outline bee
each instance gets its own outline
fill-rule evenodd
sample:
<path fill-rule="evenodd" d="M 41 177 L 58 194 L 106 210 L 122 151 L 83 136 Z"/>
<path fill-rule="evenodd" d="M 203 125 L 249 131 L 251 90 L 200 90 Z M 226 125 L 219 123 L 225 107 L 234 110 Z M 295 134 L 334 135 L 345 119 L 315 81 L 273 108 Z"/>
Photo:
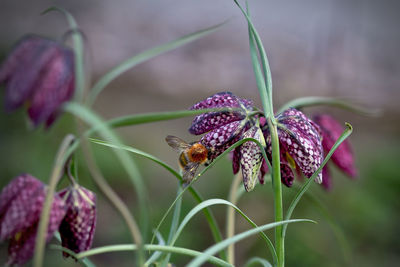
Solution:
<path fill-rule="evenodd" d="M 176 150 L 180 154 L 178 158 L 178 162 L 180 166 L 183 171 L 183 180 L 186 184 L 190 183 L 194 179 L 195 173 L 198 168 L 200 164 L 208 165 L 209 155 L 209 151 L 202 143 L 196 142 L 188 143 L 181 139 L 177 137 L 169 135 L 165 139 L 169 146 Z"/>

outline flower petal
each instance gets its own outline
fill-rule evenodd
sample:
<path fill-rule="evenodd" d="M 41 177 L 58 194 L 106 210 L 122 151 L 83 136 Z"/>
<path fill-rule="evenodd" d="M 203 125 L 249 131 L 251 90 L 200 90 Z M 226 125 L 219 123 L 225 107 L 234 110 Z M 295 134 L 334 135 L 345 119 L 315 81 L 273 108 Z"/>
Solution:
<path fill-rule="evenodd" d="M 329 115 L 323 114 L 325 115 L 318 115 L 314 117 L 315 122 L 320 126 L 323 138 L 322 143 L 324 149 L 327 153 L 331 149 L 336 141 L 340 136 L 344 130 L 340 123 L 335 120 L 334 118 Z M 354 163 L 354 159 L 352 149 L 350 144 L 347 139 L 341 143 L 333 154 L 331 158 L 334 163 L 344 172 L 351 177 L 357 177 L 357 170 Z"/>
<path fill-rule="evenodd" d="M 295 161 L 298 166 L 306 177 L 310 178 L 319 167 L 323 160 L 323 150 L 320 136 L 318 130 L 309 121 L 304 119 L 305 116 L 301 115 L 301 112 L 291 109 L 278 116 L 278 132 L 280 143 L 283 147 Z M 319 183 L 322 183 L 322 173 L 319 173 L 315 180 Z M 290 116 L 284 116 L 288 114 Z"/>
<path fill-rule="evenodd" d="M 321 185 L 328 191 L 332 190 L 331 189 L 331 185 L 332 183 L 331 181 L 331 177 L 329 169 L 327 165 L 325 165 L 322 170 L 322 172 L 323 180 Z"/>
<path fill-rule="evenodd" d="M 201 138 L 200 141 L 210 152 L 210 160 L 215 159 L 219 155 L 225 151 L 230 146 L 239 140 L 242 134 L 246 127 L 246 125 L 243 125 L 241 121 L 236 121 L 231 123 L 227 124 L 208 133 Z"/>
<path fill-rule="evenodd" d="M 293 184 L 294 179 L 294 175 L 292 170 L 288 164 L 284 163 L 283 162 L 280 166 L 281 170 L 281 179 L 282 183 L 286 185 L 287 187 L 291 187 Z"/>
<path fill-rule="evenodd" d="M 48 62 L 35 85 L 36 89 L 32 99 L 31 105 L 28 110 L 29 115 L 35 126 L 49 119 L 53 113 L 55 113 L 62 103 L 68 100 L 72 97 L 74 90 L 73 54 L 71 50 L 59 47 L 50 62 Z"/>
<path fill-rule="evenodd" d="M 38 195 L 38 192 L 41 192 L 44 185 L 41 181 L 28 174 L 20 176 L 13 180 L 2 192 L 2 201 L 3 199 L 3 192 L 6 200 L 8 194 L 12 195 L 12 191 L 19 190 L 15 195 L 8 199 L 8 203 L 2 215 L 2 218 L 0 232 L 0 240 L 12 237 L 23 229 L 25 229 L 34 224 L 38 219 L 39 214 L 35 211 L 39 208 L 41 209 L 41 204 L 38 208 L 38 204 L 34 197 Z"/>
<path fill-rule="evenodd" d="M 246 117 L 247 109 L 252 109 L 253 103 L 249 100 L 240 98 L 236 96 L 229 92 L 222 92 L 209 97 L 206 99 L 197 103 L 189 109 L 195 110 L 197 109 L 214 108 L 221 107 L 240 108 L 243 110 L 239 111 L 212 112 L 199 115 L 195 117 L 190 128 L 189 127 L 189 132 L 196 135 L 202 134 L 215 129 L 231 122 L 241 120 Z"/>
<path fill-rule="evenodd" d="M 240 164 L 242 171 L 243 183 L 247 192 L 251 191 L 254 188 L 259 175 L 263 157 L 261 151 L 260 147 L 254 142 L 248 141 L 240 146 Z M 254 126 L 244 133 L 242 138 L 253 138 L 261 142 L 263 140 L 261 131 L 258 126 Z"/>
<path fill-rule="evenodd" d="M 232 151 L 230 152 L 231 160 L 232 160 L 232 164 L 233 174 L 237 174 L 239 172 L 240 168 L 240 152 L 239 147 L 237 147 Z"/>
<path fill-rule="evenodd" d="M 199 135 L 210 131 L 232 122 L 244 119 L 246 115 L 242 113 L 238 112 L 213 112 L 209 113 L 205 113 L 195 117 L 189 130 L 190 134 Z"/>
<path fill-rule="evenodd" d="M 43 69 L 56 52 L 55 42 L 44 38 L 35 37 L 34 40 L 29 39 L 25 39 L 17 46 L 21 46 L 20 50 L 17 47 L 13 53 L 17 53 L 15 55 L 11 54 L 9 58 L 3 66 L 1 71 L 5 70 L 4 78 L 1 82 L 6 82 L 5 97 L 5 104 L 6 110 L 11 111 L 19 107 L 20 106 L 38 89 L 35 84 L 40 76 Z M 7 61 L 11 61 L 12 63 L 7 64 Z M 25 42 L 27 43 L 25 47 Z"/>
<path fill-rule="evenodd" d="M 93 239 L 96 222 L 96 197 L 94 193 L 82 187 L 75 188 L 71 187 L 61 192 L 60 191 L 59 196 L 66 199 L 66 203 L 68 208 L 66 215 L 61 224 L 59 230 L 61 237 L 63 246 L 77 253 L 87 250 L 91 247 Z M 63 253 L 65 257 L 70 255 Z"/>
<path fill-rule="evenodd" d="M 211 108 L 226 107 L 233 107 L 237 108 L 242 106 L 243 105 L 247 108 L 251 108 L 253 104 L 252 101 L 245 99 L 241 99 L 234 95 L 230 92 L 222 92 L 215 94 L 197 103 L 190 108 L 190 110 L 194 110 Z"/>

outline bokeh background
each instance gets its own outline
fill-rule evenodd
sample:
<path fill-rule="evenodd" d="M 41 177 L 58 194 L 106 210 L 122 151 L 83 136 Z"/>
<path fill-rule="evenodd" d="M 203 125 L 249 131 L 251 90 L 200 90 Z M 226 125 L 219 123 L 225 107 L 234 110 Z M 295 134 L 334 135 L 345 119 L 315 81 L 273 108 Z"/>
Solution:
<path fill-rule="evenodd" d="M 398 156 L 399 147 L 400 54 L 399 3 L 395 0 L 266 1 L 254 0 L 249 2 L 253 20 L 261 36 L 269 57 L 274 85 L 274 103 L 276 108 L 293 98 L 305 96 L 343 97 L 368 108 L 382 110 L 380 117 L 364 117 L 337 109 L 317 107 L 305 109 L 305 113 L 329 112 L 342 122 L 350 122 L 355 129 L 351 138 L 359 171 L 358 180 L 349 180 L 334 168 L 333 190 L 329 194 L 317 185 L 313 185 L 310 191 L 322 204 L 324 211 L 309 197 L 303 198 L 294 214 L 294 218 L 308 218 L 318 221 L 318 225 L 300 224 L 289 226 L 286 244 L 287 266 L 397 266 L 400 259 L 399 201 L 400 183 Z M 228 23 L 215 33 L 137 66 L 116 79 L 99 97 L 94 110 L 107 119 L 123 115 L 147 112 L 181 110 L 206 97 L 220 91 L 231 91 L 237 95 L 252 99 L 261 107 L 249 55 L 247 25 L 239 10 L 232 1 L 224 0 L 103 1 L 85 0 L 56 1 L 42 0 L 32 2 L 4 0 L 0 4 L 0 57 L 4 58 L 14 42 L 26 33 L 35 33 L 58 39 L 68 30 L 65 18 L 56 12 L 41 16 L 42 10 L 54 5 L 66 8 L 75 16 L 85 36 L 88 78 L 95 81 L 109 69 L 131 56 L 184 35 L 229 19 Z M 57 148 L 64 135 L 75 131 L 73 119 L 68 115 L 63 116 L 49 131 L 29 129 L 24 110 L 12 114 L 0 113 L 0 159 L 1 187 L 21 172 L 28 172 L 46 181 L 49 176 Z M 167 134 L 177 135 L 189 141 L 197 139 L 187 132 L 191 119 L 183 119 L 124 128 L 117 130 L 127 144 L 152 154 L 177 168 L 176 153 L 168 147 L 164 139 Z M 151 162 L 132 156 L 137 162 L 149 193 L 149 229 L 154 228 L 175 197 L 177 182 L 173 176 Z M 130 242 L 126 226 L 103 196 L 98 194 L 98 223 L 93 246 Z M 136 195 L 127 176 L 108 148 L 94 146 L 98 163 L 108 181 L 137 215 Z M 273 221 L 273 208 L 271 186 L 266 184 L 243 196 L 237 205 L 259 225 Z M 225 159 L 203 176 L 195 186 L 205 198 L 226 198 L 233 177 L 229 160 Z M 212 245 L 212 237 L 203 215 L 198 215 L 187 227 L 177 245 L 202 250 Z M 260 237 L 253 237 L 236 245 L 237 266 L 242 266 L 248 258 L 255 256 L 271 258 Z M 131 252 L 103 254 L 90 259 L 99 266 L 132 266 Z M 58 251 L 49 250 L 46 259 L 46 266 L 74 266 L 73 260 L 63 260 Z M 80 181 L 89 188 L 97 191 L 84 164 L 80 168 Z M 214 210 L 221 228 L 225 226 L 226 209 L 217 206 Z M 284 189 L 284 200 L 286 208 L 297 189 Z M 196 204 L 190 196 L 184 196 L 184 214 Z M 250 228 L 242 218 L 237 217 L 237 233 Z M 182 267 L 190 258 L 173 256 L 171 261 Z M 0 260 L 4 263 L 7 250 L 4 242 L 0 247 Z M 164 227 L 161 232 L 167 237 L 168 227 Z"/>

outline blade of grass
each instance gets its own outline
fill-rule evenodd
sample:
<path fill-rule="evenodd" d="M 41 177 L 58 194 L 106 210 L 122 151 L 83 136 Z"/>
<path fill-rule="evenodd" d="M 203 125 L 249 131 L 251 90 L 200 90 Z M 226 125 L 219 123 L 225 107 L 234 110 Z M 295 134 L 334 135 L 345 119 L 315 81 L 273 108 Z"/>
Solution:
<path fill-rule="evenodd" d="M 291 101 L 285 104 L 279 109 L 279 113 L 280 113 L 289 108 L 292 107 L 297 109 L 312 106 L 322 105 L 327 106 L 331 106 L 339 108 L 353 112 L 360 115 L 375 117 L 379 116 L 383 113 L 378 109 L 372 109 L 366 108 L 352 104 L 345 100 L 336 98 L 322 97 L 301 97 L 303 98 L 298 98 Z"/>
<path fill-rule="evenodd" d="M 227 22 L 223 22 L 214 26 L 186 35 L 180 38 L 173 41 L 153 48 L 145 51 L 126 60 L 117 66 L 112 69 L 101 78 L 93 87 L 88 99 L 87 103 L 90 107 L 94 103 L 96 98 L 101 91 L 110 83 L 116 78 L 131 68 L 156 56 L 174 49 L 198 39 L 215 31 Z"/>
<path fill-rule="evenodd" d="M 53 249 L 64 251 L 70 254 L 78 259 L 79 259 L 105 253 L 127 251 L 131 251 L 138 250 L 138 246 L 133 244 L 122 244 L 120 245 L 110 245 L 96 248 L 76 254 L 69 250 L 68 250 L 61 246 L 57 245 L 51 245 L 50 248 Z M 168 252 L 194 257 L 198 256 L 202 254 L 202 252 L 197 251 L 189 249 L 177 247 L 158 245 L 144 244 L 142 249 L 149 251 L 157 251 Z M 210 257 L 208 260 L 209 262 L 218 266 L 228 267 L 232 267 L 234 266 L 216 257 Z"/>
<path fill-rule="evenodd" d="M 178 227 L 181 210 L 182 202 L 182 198 L 180 198 L 177 202 L 174 210 L 172 220 L 170 225 L 170 229 L 167 244 L 169 244 L 170 245 L 173 238 L 176 233 Z M 171 253 L 168 253 L 164 258 L 162 264 L 162 266 L 167 266 L 167 265 L 169 262 L 171 255 Z M 182 186 L 181 188 L 180 183 L 178 183 L 178 187 L 176 195 L 178 196 L 181 192 L 182 190 Z"/>
<path fill-rule="evenodd" d="M 194 178 L 189 185 L 186 186 L 182 191 L 175 199 L 163 216 L 160 221 L 156 228 L 156 231 L 159 231 L 160 228 L 163 223 L 170 212 L 179 198 L 181 198 L 188 188 L 191 188 L 192 184 L 197 181 L 198 178 L 200 177 L 210 168 L 217 162 L 231 151 L 238 146 L 244 143 L 244 142 L 251 141 L 255 142 L 261 149 L 262 147 L 261 151 L 265 159 L 267 160 L 267 156 L 266 155 L 263 147 L 262 144 L 255 139 L 251 138 L 246 138 L 241 140 L 240 140 L 231 146 L 215 159 L 196 176 Z M 151 242 L 151 244 L 154 240 L 154 235 L 151 241 Z M 274 251 L 271 251 L 272 254 L 274 254 Z"/>
<path fill-rule="evenodd" d="M 144 266 L 147 267 L 149 266 L 157 260 L 162 254 L 162 252 L 160 251 L 155 251 L 150 258 L 145 262 Z M 165 241 L 159 232 L 157 232 L 155 233 L 158 241 L 158 245 L 164 246 L 166 244 Z"/>
<path fill-rule="evenodd" d="M 262 258 L 256 257 L 252 258 L 245 264 L 245 267 L 251 267 L 255 265 L 260 265 L 264 267 L 272 267 L 272 265 L 266 260 Z"/>
<path fill-rule="evenodd" d="M 259 88 L 260 96 L 263 104 L 263 108 L 265 113 L 271 115 L 272 120 L 274 120 L 273 113 L 272 89 L 272 84 L 271 73 L 267 56 L 259 35 L 252 22 L 249 16 L 238 2 L 237 0 L 234 0 L 235 3 L 239 8 L 245 17 L 248 23 L 248 26 L 250 29 L 249 33 L 250 37 L 249 39 L 252 40 L 254 39 L 257 46 L 260 57 L 262 67 L 264 74 L 265 88 L 267 92 L 263 91 L 262 92 L 263 88 Z"/>
<path fill-rule="evenodd" d="M 177 172 L 170 166 L 152 155 L 134 148 L 129 146 L 123 145 L 117 145 L 101 140 L 90 138 L 90 141 L 94 143 L 114 148 L 119 149 L 123 149 L 127 151 L 144 157 L 158 164 L 163 167 L 167 170 L 173 175 L 181 182 L 183 181 L 182 176 Z M 213 236 L 216 243 L 222 240 L 222 235 L 219 229 L 218 224 L 211 210 L 209 209 L 204 209 L 203 211 Z M 200 203 L 204 200 L 197 191 L 192 187 L 187 188 L 195 200 Z M 226 260 L 226 254 L 223 252 L 221 252 L 221 258 Z M 155 236 L 151 239 L 154 240 Z"/>
<path fill-rule="evenodd" d="M 191 261 L 186 267 L 195 267 L 200 266 L 210 258 L 213 255 L 219 251 L 226 248 L 229 244 L 238 242 L 244 239 L 263 231 L 274 228 L 278 226 L 283 225 L 290 223 L 301 222 L 306 222 L 317 223 L 313 221 L 306 219 L 297 219 L 293 220 L 288 220 L 277 222 L 266 224 L 250 230 L 238 234 L 231 238 L 223 240 L 223 241 L 212 246 L 206 250 L 200 255 Z"/>
<path fill-rule="evenodd" d="M 220 199 L 209 199 L 195 206 L 185 217 L 182 221 L 178 228 L 169 245 L 173 246 L 180 235 L 183 229 L 190 220 L 200 211 L 205 208 L 209 207 L 213 205 L 225 205 L 229 206 L 233 208 L 247 221 L 255 228 L 259 227 L 243 212 L 235 205 L 230 202 L 226 200 Z M 270 249 L 274 258 L 277 256 L 274 252 L 273 254 L 274 250 L 273 245 L 269 238 L 262 232 L 260 232 L 261 237 L 263 238 L 267 245 Z"/>
<path fill-rule="evenodd" d="M 285 217 L 286 220 L 290 219 L 292 214 L 294 210 L 301 198 L 308 189 L 316 177 L 328 161 L 334 152 L 337 148 L 345 139 L 351 135 L 352 131 L 352 126 L 348 123 L 346 123 L 346 128 L 343 132 L 342 134 L 337 140 L 329 152 L 326 156 L 322 164 L 321 165 L 312 176 L 308 179 L 297 193 L 290 204 Z M 284 238 L 285 237 L 287 228 L 287 224 L 283 226 L 283 230 L 282 234 Z"/>

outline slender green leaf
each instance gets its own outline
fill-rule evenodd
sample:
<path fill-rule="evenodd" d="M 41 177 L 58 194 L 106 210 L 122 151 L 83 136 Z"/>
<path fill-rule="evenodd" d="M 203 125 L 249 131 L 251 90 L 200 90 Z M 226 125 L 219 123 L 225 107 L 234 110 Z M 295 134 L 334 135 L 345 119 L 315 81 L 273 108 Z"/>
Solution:
<path fill-rule="evenodd" d="M 249 16 L 238 2 L 237 0 L 233 0 L 240 9 L 247 20 L 250 31 L 249 30 L 250 40 L 254 39 L 256 44 L 260 55 L 261 63 L 264 74 L 265 87 L 266 91 L 262 91 L 264 87 L 259 88 L 260 95 L 264 110 L 265 114 L 268 114 L 274 121 L 273 113 L 272 90 L 272 82 L 270 69 L 268 59 L 264 48 L 259 35 L 252 22 Z M 254 51 L 254 44 L 253 49 Z"/>
<path fill-rule="evenodd" d="M 197 115 L 209 112 L 214 112 L 232 111 L 237 110 L 230 108 L 211 108 L 213 109 L 190 110 L 185 110 L 166 112 L 160 112 L 137 114 L 124 116 L 112 119 L 106 122 L 109 126 L 114 128 L 127 126 L 131 126 L 139 124 L 149 123 L 167 120 L 177 119 L 185 117 Z"/>
<path fill-rule="evenodd" d="M 92 249 L 76 254 L 72 253 L 71 255 L 75 255 L 77 259 L 79 259 L 105 253 L 116 252 L 137 250 L 139 248 L 133 244 L 127 244 L 125 245 L 110 245 L 96 248 Z M 144 250 L 153 251 L 172 252 L 170 253 L 180 254 L 188 256 L 196 257 L 202 254 L 202 252 L 197 251 L 185 248 L 169 246 L 157 245 L 146 244 L 142 246 Z M 209 257 L 208 260 L 209 262 L 218 266 L 231 267 L 234 266 L 216 257 Z M 66 250 L 61 246 L 55 245 L 51 245 L 51 248 L 68 252 L 70 252 Z"/>
<path fill-rule="evenodd" d="M 88 99 L 88 104 L 91 105 L 95 102 L 95 100 L 98 95 L 106 86 L 123 73 L 135 66 L 152 58 L 163 53 L 167 52 L 186 44 L 196 40 L 202 37 L 215 31 L 227 22 L 224 22 L 219 24 L 184 36 L 171 42 L 153 48 L 145 51 L 139 54 L 128 59 L 112 69 L 101 78 L 93 87 Z"/>
<path fill-rule="evenodd" d="M 260 265 L 264 267 L 272 267 L 271 263 L 266 260 L 262 258 L 256 257 L 252 258 L 245 264 L 245 267 L 259 266 Z"/>
<path fill-rule="evenodd" d="M 176 177 L 182 182 L 182 176 L 177 172 L 170 166 L 152 155 L 134 148 L 129 146 L 123 145 L 117 145 L 104 141 L 96 139 L 91 138 L 90 140 L 95 143 L 117 149 L 122 149 L 144 157 L 153 161 L 163 167 Z M 212 212 L 208 209 L 204 209 L 203 211 L 213 235 L 215 242 L 218 242 L 222 240 L 222 235 L 220 231 L 216 220 Z M 203 200 L 199 193 L 192 187 L 187 188 L 195 200 L 200 204 Z M 221 257 L 226 260 L 226 256 L 225 252 L 221 252 Z M 153 234 L 152 243 L 155 237 Z"/>
<path fill-rule="evenodd" d="M 322 105 L 327 106 L 331 106 L 339 108 L 353 112 L 360 115 L 371 116 L 378 116 L 382 114 L 381 110 L 375 109 L 369 109 L 359 106 L 353 104 L 349 102 L 342 99 L 325 97 L 301 97 L 303 98 L 298 98 L 291 101 L 285 104 L 279 109 L 279 113 L 280 113 L 291 107 L 296 109 L 312 106 Z"/>
<path fill-rule="evenodd" d="M 144 266 L 146 267 L 150 265 L 156 261 L 162 254 L 162 252 L 160 251 L 155 251 L 149 259 L 145 262 Z M 156 232 L 155 234 L 157 238 L 158 242 L 158 245 L 164 246 L 165 245 L 165 241 L 159 232 Z"/>
<path fill-rule="evenodd" d="M 175 234 L 171 240 L 168 244 L 172 246 L 172 244 L 173 246 L 180 235 L 183 229 L 186 225 L 194 216 L 195 215 L 203 209 L 213 205 L 225 205 L 233 207 L 239 214 L 255 228 L 258 226 L 243 212 L 235 205 L 228 201 L 221 199 L 211 199 L 204 201 L 195 207 L 185 216 Z M 273 257 L 277 257 L 272 243 L 268 237 L 262 232 L 260 232 L 261 237 L 264 239 L 267 245 L 270 249 L 272 253 Z"/>
<path fill-rule="evenodd" d="M 301 198 L 308 189 L 316 177 L 328 161 L 334 152 L 337 148 L 345 139 L 351 135 L 352 131 L 352 126 L 348 123 L 346 123 L 346 128 L 343 132 L 342 134 L 337 140 L 329 152 L 325 157 L 324 161 L 321 165 L 311 177 L 306 181 L 302 187 L 297 193 L 293 199 L 287 211 L 285 218 L 287 220 L 289 220 L 294 210 Z M 282 234 L 284 238 L 285 237 L 287 228 L 287 224 L 283 226 L 283 230 Z"/>
<path fill-rule="evenodd" d="M 288 220 L 277 222 L 266 224 L 250 230 L 243 232 L 214 245 L 209 248 L 190 262 L 186 267 L 195 267 L 200 266 L 210 258 L 213 255 L 219 251 L 226 248 L 228 246 L 233 243 L 235 243 L 263 231 L 274 228 L 278 226 L 296 222 L 308 222 L 315 223 L 314 221 L 306 219 L 296 219 L 294 220 Z"/>
<path fill-rule="evenodd" d="M 182 202 L 182 198 L 180 198 L 177 202 L 175 206 L 171 223 L 169 229 L 169 234 L 167 243 L 170 245 L 176 233 L 178 226 L 180 217 Z M 171 253 L 169 253 L 164 257 L 162 265 L 165 266 L 168 264 L 171 256 Z M 178 182 L 177 196 L 178 195 L 181 193 L 182 189 L 182 188 Z"/>

